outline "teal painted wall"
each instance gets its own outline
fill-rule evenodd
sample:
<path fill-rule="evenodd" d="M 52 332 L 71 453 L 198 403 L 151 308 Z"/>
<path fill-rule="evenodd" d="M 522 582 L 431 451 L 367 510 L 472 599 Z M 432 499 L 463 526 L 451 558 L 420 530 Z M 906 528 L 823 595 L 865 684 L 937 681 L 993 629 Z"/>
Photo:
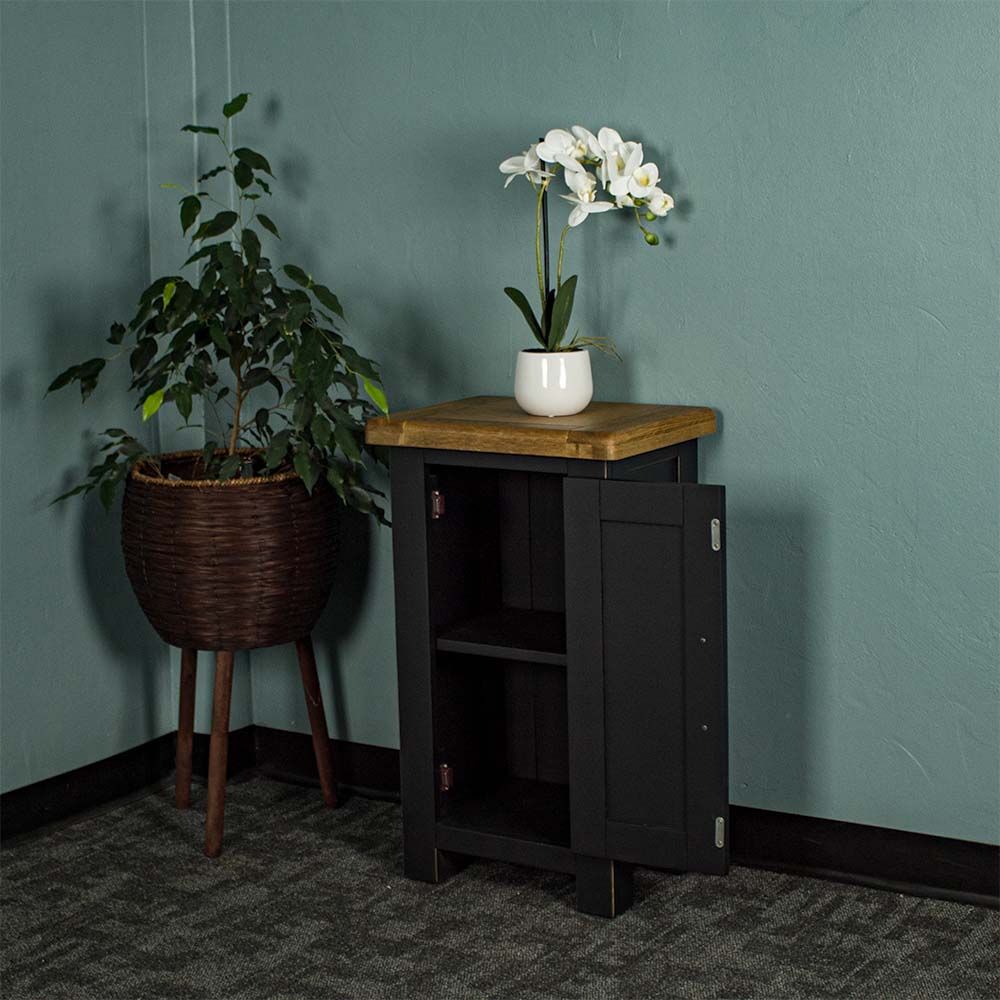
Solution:
<path fill-rule="evenodd" d="M 188 6 L 151 4 L 164 98 L 151 117 L 166 160 L 184 147 L 171 132 L 192 106 L 214 109 L 229 92 L 254 91 L 240 136 L 270 155 L 279 179 L 273 213 L 286 236 L 276 257 L 306 264 L 340 293 L 361 346 L 382 360 L 394 408 L 468 394 L 510 392 L 514 354 L 527 340 L 501 286 L 530 283 L 531 206 L 526 190 L 503 190 L 496 164 L 553 125 L 614 125 L 644 141 L 690 209 L 668 221 L 676 242 L 669 252 L 648 251 L 619 217 L 592 219 L 574 236 L 567 264 L 581 275 L 577 314 L 590 333 L 616 335 L 626 362 L 594 362 L 599 398 L 712 404 L 721 414 L 722 432 L 703 446 L 703 476 L 729 490 L 731 797 L 735 803 L 990 842 L 998 839 L 997 688 L 1000 475 L 998 317 L 1000 9 L 996 4 L 685 3 L 653 4 L 233 3 L 194 5 L 196 81 L 192 89 Z M 335 735 L 383 745 L 397 745 L 389 533 L 353 526 L 333 602 L 317 635 Z M 245 710 L 260 724 L 305 731 L 308 726 L 289 652 L 254 653 Z M 175 232 L 153 189 L 152 233 Z"/>
<path fill-rule="evenodd" d="M 123 574 L 116 518 L 105 516 L 97 504 L 72 503 L 51 509 L 48 502 L 87 470 L 88 445 L 78 392 L 43 398 L 51 378 L 70 364 L 102 353 L 109 323 L 127 313 L 150 271 L 142 8 L 136 5 L 4 3 L 0 5 L 2 116 L 2 323 L 0 327 L 2 446 L 2 507 L 0 511 L 0 718 L 2 787 L 5 791 L 98 760 L 166 732 L 172 727 L 167 653 L 146 625 Z M 86 425 L 101 428 L 121 423 L 127 378 L 120 369 L 87 405 Z"/>

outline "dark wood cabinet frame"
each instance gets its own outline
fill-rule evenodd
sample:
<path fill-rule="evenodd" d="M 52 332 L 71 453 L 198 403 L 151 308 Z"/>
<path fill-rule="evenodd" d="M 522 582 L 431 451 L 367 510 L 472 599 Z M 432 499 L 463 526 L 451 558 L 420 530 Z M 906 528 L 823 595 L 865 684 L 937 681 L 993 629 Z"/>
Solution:
<path fill-rule="evenodd" d="M 728 863 L 724 489 L 698 484 L 696 439 L 614 462 L 393 446 L 391 461 L 405 875 L 435 883 L 458 869 L 467 857 L 492 858 L 576 875 L 578 909 L 611 917 L 631 905 L 633 865 L 724 874 Z M 455 785 L 449 792 L 439 788 L 443 763 Z"/>

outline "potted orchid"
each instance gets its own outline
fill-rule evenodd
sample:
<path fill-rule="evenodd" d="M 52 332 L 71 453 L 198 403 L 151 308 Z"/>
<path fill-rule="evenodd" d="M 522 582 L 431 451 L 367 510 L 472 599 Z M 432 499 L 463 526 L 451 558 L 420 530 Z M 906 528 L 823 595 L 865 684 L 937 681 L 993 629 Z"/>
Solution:
<path fill-rule="evenodd" d="M 619 357 L 612 339 L 604 336 L 568 336 L 578 276 L 562 277 L 567 234 L 592 216 L 618 210 L 631 211 L 647 245 L 658 246 L 660 238 L 644 225 L 667 215 L 674 205 L 673 198 L 659 187 L 660 175 L 657 164 L 645 160 L 642 143 L 623 140 L 618 131 L 604 126 L 596 135 L 580 125 L 570 130 L 554 128 L 521 155 L 505 159 L 498 168 L 508 177 L 505 188 L 518 176 L 526 177 L 536 196 L 534 244 L 539 303 L 537 316 L 524 292 L 510 286 L 503 289 L 519 309 L 540 347 L 523 350 L 519 354 L 515 379 L 515 398 L 525 412 L 545 416 L 569 415 L 582 411 L 591 400 L 593 388 L 588 347 Z M 554 288 L 551 284 L 548 239 L 548 191 L 561 171 L 568 192 L 560 196 L 573 207 L 560 235 Z"/>

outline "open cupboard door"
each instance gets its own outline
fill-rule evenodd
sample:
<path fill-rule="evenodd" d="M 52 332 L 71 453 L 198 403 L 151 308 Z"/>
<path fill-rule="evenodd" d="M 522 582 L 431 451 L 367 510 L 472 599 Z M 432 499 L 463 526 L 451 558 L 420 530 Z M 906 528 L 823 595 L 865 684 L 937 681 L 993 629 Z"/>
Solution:
<path fill-rule="evenodd" d="M 568 704 L 572 849 L 582 855 L 662 868 L 724 874 L 728 866 L 728 768 L 727 753 L 724 487 L 707 485 L 568 478 L 564 482 Z"/>

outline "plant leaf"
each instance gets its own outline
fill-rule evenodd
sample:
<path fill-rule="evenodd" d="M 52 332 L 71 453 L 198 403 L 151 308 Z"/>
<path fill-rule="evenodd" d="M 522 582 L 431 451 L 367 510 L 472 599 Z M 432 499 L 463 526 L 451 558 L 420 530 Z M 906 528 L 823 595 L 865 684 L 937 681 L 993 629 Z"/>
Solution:
<path fill-rule="evenodd" d="M 238 219 L 237 213 L 227 210 L 218 213 L 214 218 L 202 224 L 191 239 L 198 240 L 208 237 L 218 236 L 231 229 Z"/>
<path fill-rule="evenodd" d="M 198 133 L 220 135 L 219 129 L 217 127 L 188 124 L 182 127 L 181 132 Z"/>
<path fill-rule="evenodd" d="M 362 379 L 365 390 L 383 414 L 388 414 L 389 412 L 386 396 L 383 390 L 373 383 L 369 378 L 362 376 Z"/>
<path fill-rule="evenodd" d="M 250 166 L 242 160 L 235 165 L 233 173 L 235 182 L 240 189 L 245 189 L 253 182 L 253 172 Z"/>
<path fill-rule="evenodd" d="M 164 400 L 165 390 L 160 389 L 150 394 L 143 402 L 142 411 L 142 418 L 144 422 L 150 419 L 160 408 Z"/>
<path fill-rule="evenodd" d="M 162 293 L 163 309 L 166 310 L 176 291 L 176 283 L 171 281 L 166 284 Z"/>
<path fill-rule="evenodd" d="M 191 387 L 185 383 L 178 383 L 172 387 L 171 392 L 173 400 L 180 414 L 186 423 L 192 412 L 192 394 Z"/>
<path fill-rule="evenodd" d="M 226 170 L 228 168 L 224 165 L 219 165 L 199 176 L 198 181 L 201 182 L 211 178 Z"/>
<path fill-rule="evenodd" d="M 559 348 L 566 332 L 573 309 L 577 276 L 573 275 L 562 284 L 556 296 L 552 309 L 548 339 L 548 351 L 555 351 Z"/>
<path fill-rule="evenodd" d="M 337 297 L 325 285 L 319 284 L 311 285 L 311 290 L 321 304 L 334 313 L 343 319 L 344 315 L 341 305 Z"/>
<path fill-rule="evenodd" d="M 324 448 L 328 446 L 331 440 L 332 432 L 331 425 L 327 418 L 320 413 L 316 413 L 311 423 L 310 427 L 313 439 L 320 447 Z"/>
<path fill-rule="evenodd" d="M 338 423 L 334 429 L 334 434 L 337 445 L 346 456 L 353 461 L 359 461 L 361 458 L 361 453 L 354 435 L 343 425 Z"/>
<path fill-rule="evenodd" d="M 256 217 L 260 224 L 277 238 L 281 238 L 275 223 L 266 215 L 262 213 L 258 213 Z"/>
<path fill-rule="evenodd" d="M 308 289 L 312 283 L 311 277 L 302 269 L 294 265 L 284 265 L 283 270 L 288 277 L 301 286 Z"/>
<path fill-rule="evenodd" d="M 256 233 L 250 229 L 244 229 L 242 237 L 242 244 L 244 252 L 251 267 L 255 268 L 260 259 L 261 251 L 261 247 L 259 239 Z"/>
<path fill-rule="evenodd" d="M 504 291 L 521 312 L 529 326 L 534 337 L 545 346 L 545 340 L 538 322 L 532 309 L 525 295 L 518 289 L 511 287 L 505 287 Z"/>
<path fill-rule="evenodd" d="M 296 472 L 303 481 L 310 494 L 319 476 L 319 467 L 313 462 L 308 453 L 304 448 L 300 448 L 294 455 L 293 464 Z"/>
<path fill-rule="evenodd" d="M 287 450 L 290 434 L 290 430 L 286 429 L 276 433 L 271 439 L 265 453 L 265 460 L 266 466 L 269 470 L 277 467 L 284 460 Z"/>
<path fill-rule="evenodd" d="M 245 147 L 241 147 L 234 150 L 234 154 L 240 162 L 253 169 L 262 171 L 273 177 L 273 174 L 268 160 L 261 154 L 255 151 Z"/>
<path fill-rule="evenodd" d="M 267 367 L 257 367 L 249 370 L 243 380 L 243 389 L 249 390 L 263 384 L 268 381 L 273 373 Z"/>
<path fill-rule="evenodd" d="M 180 219 L 182 227 L 182 231 L 185 235 L 188 230 L 195 221 L 201 210 L 201 200 L 197 197 L 193 195 L 188 195 L 181 200 L 180 205 Z"/>
<path fill-rule="evenodd" d="M 102 505 L 106 512 L 110 510 L 113 504 L 117 486 L 117 479 L 113 478 L 106 478 L 101 481 L 99 488 L 99 497 Z"/>
<path fill-rule="evenodd" d="M 225 458 L 220 467 L 217 474 L 217 479 L 224 480 L 232 478 L 240 468 L 242 463 L 242 456 L 238 455 L 230 455 Z"/>
<path fill-rule="evenodd" d="M 224 105 L 223 110 L 223 114 L 227 119 L 231 118 L 240 112 L 245 107 L 250 93 L 240 93 Z"/>

